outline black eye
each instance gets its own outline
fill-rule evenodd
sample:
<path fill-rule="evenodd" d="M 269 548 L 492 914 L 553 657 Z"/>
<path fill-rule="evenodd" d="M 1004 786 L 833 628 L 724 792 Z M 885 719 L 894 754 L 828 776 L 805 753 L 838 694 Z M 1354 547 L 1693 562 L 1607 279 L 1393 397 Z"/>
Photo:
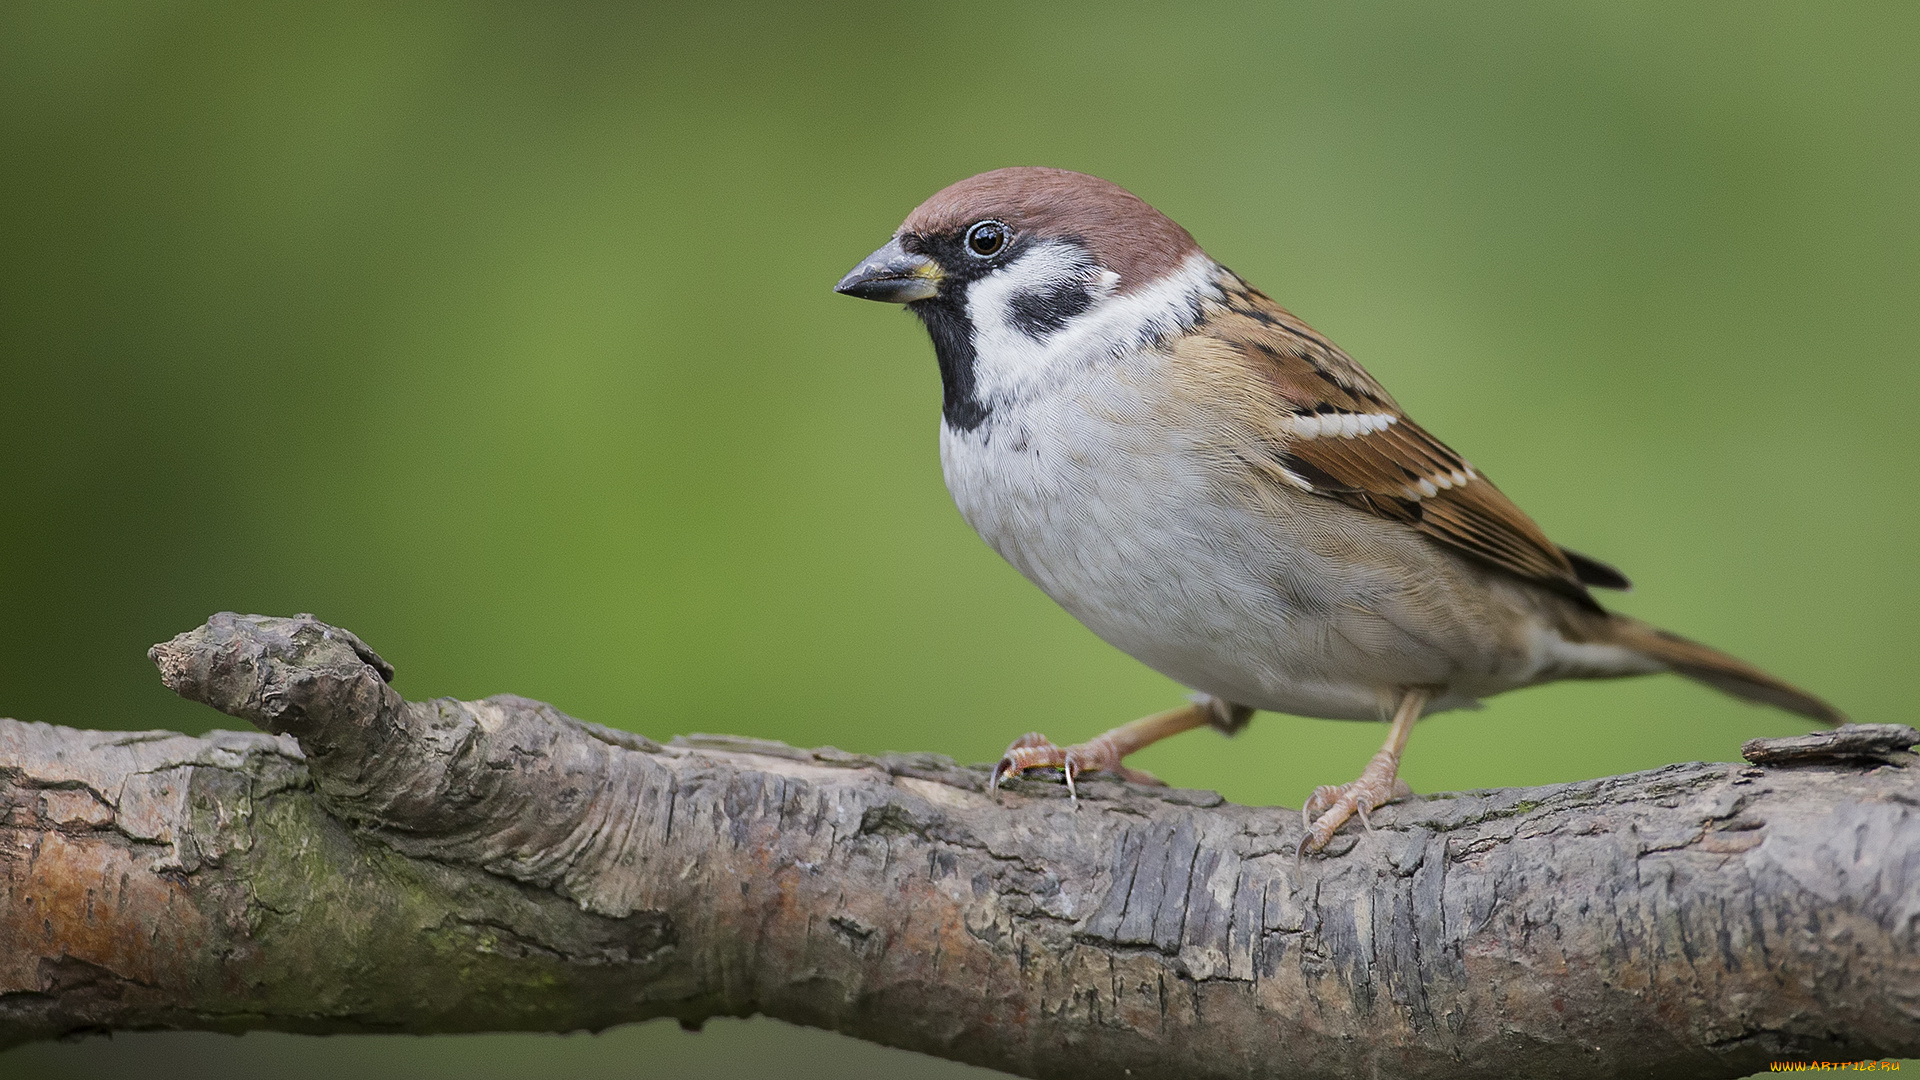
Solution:
<path fill-rule="evenodd" d="M 990 257 L 1002 250 L 1007 241 L 1008 230 L 1005 225 L 996 221 L 989 220 L 975 223 L 966 233 L 966 245 L 973 254 L 983 258 Z"/>

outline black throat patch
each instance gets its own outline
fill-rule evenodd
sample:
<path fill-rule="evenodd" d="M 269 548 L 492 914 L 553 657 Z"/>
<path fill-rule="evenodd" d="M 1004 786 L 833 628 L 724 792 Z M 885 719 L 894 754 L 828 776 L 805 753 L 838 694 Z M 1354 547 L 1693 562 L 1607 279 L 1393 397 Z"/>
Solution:
<path fill-rule="evenodd" d="M 990 415 L 992 409 L 977 397 L 975 386 L 975 354 L 972 325 L 961 305 L 946 297 L 937 297 L 908 305 L 926 326 L 934 346 L 943 388 L 943 416 L 948 425 L 958 431 L 970 432 L 982 425 Z"/>

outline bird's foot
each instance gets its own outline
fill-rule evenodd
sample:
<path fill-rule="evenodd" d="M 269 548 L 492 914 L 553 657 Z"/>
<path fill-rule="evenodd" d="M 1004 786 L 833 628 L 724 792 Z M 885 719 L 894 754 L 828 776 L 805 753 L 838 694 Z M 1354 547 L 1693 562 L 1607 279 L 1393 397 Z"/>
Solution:
<path fill-rule="evenodd" d="M 1397 777 L 1397 760 L 1385 760 L 1384 753 L 1372 760 L 1357 780 L 1343 785 L 1322 785 L 1315 790 L 1302 808 L 1302 821 L 1305 832 L 1299 849 L 1301 853 L 1320 851 L 1329 843 L 1337 830 L 1352 817 L 1359 816 L 1364 826 L 1371 832 L 1370 812 L 1390 801 L 1411 794 L 1411 788 Z"/>
<path fill-rule="evenodd" d="M 993 769 L 990 779 L 990 790 L 997 788 L 1003 779 L 1019 776 L 1029 769 L 1054 768 L 1061 770 L 1070 796 L 1076 799 L 1075 778 L 1081 774 L 1098 772 L 1112 774 L 1133 782 L 1159 786 L 1166 785 L 1149 773 L 1124 766 L 1121 762 L 1121 754 L 1113 740 L 1103 736 L 1063 749 L 1042 734 L 1034 731 L 1016 739 Z"/>

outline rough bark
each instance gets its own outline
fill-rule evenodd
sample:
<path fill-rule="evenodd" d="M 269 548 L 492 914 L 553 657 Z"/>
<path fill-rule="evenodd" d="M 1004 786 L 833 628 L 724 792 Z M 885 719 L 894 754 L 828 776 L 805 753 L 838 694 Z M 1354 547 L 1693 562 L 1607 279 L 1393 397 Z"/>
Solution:
<path fill-rule="evenodd" d="M 1087 779 L 1076 806 L 1056 784 L 1021 780 L 998 799 L 985 793 L 985 773 L 932 755 L 861 756 L 736 738 L 687 736 L 668 745 L 578 722 L 526 698 L 406 703 L 386 684 L 392 670 L 354 636 L 312 620 L 223 616 L 152 651 L 170 688 L 261 726 L 268 734 L 105 733 L 0 720 L 0 1045 L 90 1030 L 164 1028 L 419 1032 L 594 1029 L 644 1018 L 763 1014 L 1031 1076 L 1746 1076 L 1778 1058 L 1855 1059 L 1920 1055 L 1920 769 L 1910 768 L 1914 730 L 1885 724 L 1787 750 L 1785 767 L 1693 763 L 1577 784 L 1406 798 L 1296 867 L 1297 811 L 1227 805 L 1215 794 Z"/>

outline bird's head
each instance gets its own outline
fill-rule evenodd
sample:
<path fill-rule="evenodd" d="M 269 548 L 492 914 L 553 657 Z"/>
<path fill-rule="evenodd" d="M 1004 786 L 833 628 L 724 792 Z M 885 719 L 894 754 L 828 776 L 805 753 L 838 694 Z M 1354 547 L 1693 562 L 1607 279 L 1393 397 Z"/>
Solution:
<path fill-rule="evenodd" d="M 1120 186 L 1090 175 L 1045 167 L 1014 167 L 985 172 L 948 186 L 914 209 L 889 241 L 841 279 L 835 291 L 861 298 L 909 304 L 937 301 L 963 306 L 986 291 L 1024 302 L 1043 318 L 1060 303 L 1081 309 L 1104 294 L 1121 295 L 1178 268 L 1199 248 L 1184 229 Z"/>
<path fill-rule="evenodd" d="M 1102 307 L 1133 297 L 1188 267 L 1201 249 L 1183 228 L 1122 187 L 1094 176 L 1053 168 L 1015 166 L 976 175 L 941 190 L 912 211 L 887 244 L 864 259 L 838 283 L 835 291 L 866 299 L 905 304 L 927 324 L 941 362 L 949 423 L 971 428 L 992 405 L 977 393 L 976 382 L 994 373 L 976 371 L 978 356 L 1031 354 L 1065 331 L 1099 322 Z"/>

